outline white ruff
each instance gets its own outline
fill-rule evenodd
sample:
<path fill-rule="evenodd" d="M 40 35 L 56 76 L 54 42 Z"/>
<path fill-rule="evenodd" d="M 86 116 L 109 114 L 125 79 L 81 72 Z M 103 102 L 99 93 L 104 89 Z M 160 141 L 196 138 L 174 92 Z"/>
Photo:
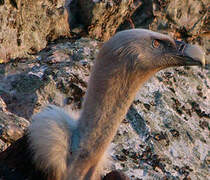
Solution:
<path fill-rule="evenodd" d="M 64 110 L 58 107 L 53 105 L 48 105 L 44 110 L 37 114 L 32 117 L 33 122 L 29 128 L 29 136 L 30 146 L 33 152 L 33 158 L 36 165 L 38 169 L 44 170 L 48 172 L 51 171 L 52 175 L 57 179 L 60 179 L 64 174 L 66 170 L 67 166 L 67 158 L 69 154 L 70 140 L 72 134 L 71 133 L 77 126 L 76 121 L 71 118 Z"/>

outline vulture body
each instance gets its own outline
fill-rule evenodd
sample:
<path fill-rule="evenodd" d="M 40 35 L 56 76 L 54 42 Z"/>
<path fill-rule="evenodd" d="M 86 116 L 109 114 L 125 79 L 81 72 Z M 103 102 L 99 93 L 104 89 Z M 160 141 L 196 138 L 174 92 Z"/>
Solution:
<path fill-rule="evenodd" d="M 51 105 L 32 117 L 32 123 L 24 137 L 20 139 L 3 152 L 0 153 L 0 174 L 10 171 L 12 179 L 12 172 L 20 173 L 21 178 L 30 179 L 67 180 L 97 180 L 102 179 L 101 172 L 102 160 L 106 150 L 114 137 L 118 128 L 141 85 L 157 72 L 162 69 L 175 66 L 188 66 L 201 65 L 205 64 L 204 51 L 199 47 L 194 45 L 190 45 L 180 41 L 177 41 L 166 35 L 148 30 L 140 29 L 133 29 L 119 32 L 103 45 L 96 59 L 89 82 L 88 88 L 79 120 L 74 120 L 63 110 L 55 106 Z M 106 180 L 117 179 L 128 179 L 128 177 L 117 171 L 113 171 L 103 178 Z M 6 180 L 6 175 L 0 175 Z"/>

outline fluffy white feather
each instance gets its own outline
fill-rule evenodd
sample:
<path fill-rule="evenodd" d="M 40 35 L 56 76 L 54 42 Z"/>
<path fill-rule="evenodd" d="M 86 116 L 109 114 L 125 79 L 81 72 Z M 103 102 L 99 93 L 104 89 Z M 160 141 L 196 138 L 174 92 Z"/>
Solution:
<path fill-rule="evenodd" d="M 30 146 L 33 152 L 33 158 L 36 165 L 38 169 L 44 170 L 50 173 L 56 179 L 61 179 L 66 170 L 67 166 L 67 159 L 69 155 L 69 149 L 71 142 L 71 133 L 77 126 L 77 122 L 70 117 L 64 110 L 58 107 L 53 105 L 49 105 L 40 112 L 32 117 L 32 123 L 29 129 L 29 140 Z"/>

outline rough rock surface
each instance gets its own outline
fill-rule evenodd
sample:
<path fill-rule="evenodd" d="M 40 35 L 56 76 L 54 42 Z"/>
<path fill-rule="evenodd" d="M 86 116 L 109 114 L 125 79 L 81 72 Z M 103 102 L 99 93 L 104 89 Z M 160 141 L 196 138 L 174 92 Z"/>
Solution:
<path fill-rule="evenodd" d="M 0 2 L 0 59 L 7 61 L 11 58 L 24 57 L 37 52 L 44 48 L 49 40 L 54 40 L 61 36 L 65 36 L 69 35 L 68 15 L 65 9 L 64 5 L 65 1 L 61 0 L 44 1 L 44 0 L 33 1 L 23 0 L 19 1 L 13 0 L 4 0 Z"/>
<path fill-rule="evenodd" d="M 113 0 L 88 0 L 84 1 L 82 0 L 78 0 L 78 12 L 74 15 L 80 17 L 76 18 L 83 24 L 90 37 L 103 40 L 108 40 L 116 31 L 118 27 L 121 23 L 127 19 L 129 19 L 138 7 L 142 4 L 142 0 L 121 0 L 117 1 Z"/>
<path fill-rule="evenodd" d="M 209 79 L 207 76 L 207 71 L 202 72 L 197 68 L 172 68 L 160 72 L 153 78 L 141 89 L 127 115 L 126 119 L 119 130 L 116 138 L 118 153 L 117 158 L 123 162 L 117 163 L 118 167 L 129 172 L 129 174 L 139 178 L 153 177 L 156 179 L 181 179 L 185 178 L 198 179 L 206 179 L 209 175 L 209 148 L 210 142 L 209 135 L 210 99 Z"/>
<path fill-rule="evenodd" d="M 31 115 L 39 111 L 44 106 L 50 103 L 62 106 L 68 107 L 68 104 L 74 110 L 79 110 L 81 107 L 81 102 L 86 90 L 88 78 L 90 72 L 90 68 L 93 64 L 92 60 L 94 59 L 95 55 L 98 51 L 96 47 L 99 43 L 85 39 L 81 39 L 72 43 L 71 42 L 50 45 L 37 56 L 36 59 L 22 59 L 18 61 L 14 61 L 7 64 L 0 64 L 0 113 L 0 133 L 7 131 L 7 124 L 11 123 L 14 124 L 18 124 L 14 121 L 21 122 L 24 118 L 30 121 Z M 4 136 L 0 136 L 0 139 L 6 143 L 1 143 L 0 149 L 3 149 L 12 141 L 6 140 Z M 7 123 L 6 116 L 8 116 L 9 119 Z"/>
<path fill-rule="evenodd" d="M 188 42 L 200 44 L 204 48 L 206 49 L 206 53 L 208 62 L 210 64 L 210 35 L 209 28 L 210 30 L 210 15 L 209 17 L 210 4 L 208 0 L 191 0 L 187 1 L 171 0 L 165 0 L 163 1 L 159 0 L 155 0 L 153 4 L 153 14 L 155 17 L 151 24 L 150 23 L 150 28 L 156 31 L 162 32 L 166 32 L 175 38 L 184 40 Z"/>
<path fill-rule="evenodd" d="M 210 6 L 208 0 L 190 0 L 186 1 L 172 0 L 87 0 L 70 0 L 28 1 L 4 0 L 0 2 L 0 61 L 8 61 L 12 58 L 28 57 L 46 47 L 47 42 L 66 36 L 71 37 L 76 34 L 76 36 L 81 36 L 87 33 L 90 37 L 102 40 L 107 40 L 118 30 L 127 28 L 140 27 L 149 28 L 154 30 L 170 32 L 175 37 L 192 41 L 194 39 L 208 49 L 209 49 L 209 45 L 208 41 L 209 35 L 209 20 L 208 11 Z"/>
<path fill-rule="evenodd" d="M 195 43 L 199 44 L 206 49 L 207 58 L 210 64 L 210 58 L 209 54 L 210 50 L 210 42 L 209 44 L 210 35 L 209 31 L 210 27 L 210 18 L 209 13 L 210 5 L 208 0 L 190 0 L 186 1 L 174 0 L 142 0 L 142 5 L 132 14 L 131 18 L 136 28 L 147 28 L 160 32 L 169 34 L 175 38 L 184 40 L 188 42 Z M 119 26 L 118 30 L 126 29 L 131 28 L 130 22 L 126 20 Z"/>

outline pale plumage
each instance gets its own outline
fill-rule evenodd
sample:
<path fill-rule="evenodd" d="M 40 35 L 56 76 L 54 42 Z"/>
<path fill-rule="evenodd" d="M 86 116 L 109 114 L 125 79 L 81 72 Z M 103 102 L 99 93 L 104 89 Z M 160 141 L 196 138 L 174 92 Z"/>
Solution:
<path fill-rule="evenodd" d="M 33 122 L 29 128 L 28 135 L 29 150 L 31 150 L 30 156 L 36 169 L 45 174 L 43 177 L 47 179 L 64 180 L 100 180 L 102 159 L 119 126 L 134 98 L 136 93 L 143 83 L 158 71 L 167 67 L 189 65 L 200 65 L 204 64 L 204 53 L 199 47 L 190 45 L 174 40 L 168 36 L 147 30 L 139 29 L 134 30 L 129 30 L 118 33 L 106 43 L 102 47 L 97 58 L 89 81 L 88 88 L 81 114 L 78 120 L 73 120 L 69 115 L 59 108 L 55 106 L 49 106 L 33 117 Z M 115 173 L 111 173 L 105 178 L 117 177 L 125 180 L 128 177 Z"/>

